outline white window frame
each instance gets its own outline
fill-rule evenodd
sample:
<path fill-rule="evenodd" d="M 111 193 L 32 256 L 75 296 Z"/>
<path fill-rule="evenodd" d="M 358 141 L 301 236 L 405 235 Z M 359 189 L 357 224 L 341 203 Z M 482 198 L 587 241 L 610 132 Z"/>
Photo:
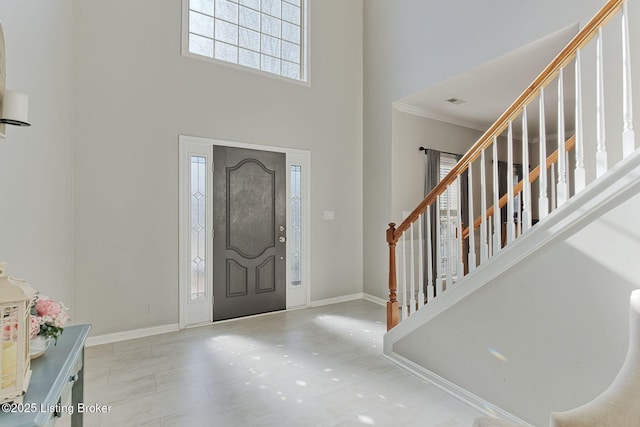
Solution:
<path fill-rule="evenodd" d="M 301 166 L 301 207 L 302 211 L 301 248 L 301 285 L 296 286 L 292 285 L 290 248 L 287 243 L 286 272 L 286 281 L 287 285 L 286 302 L 287 309 L 310 307 L 310 303 L 310 198 L 310 151 L 287 149 L 286 156 L 286 167 L 287 171 L 286 190 L 286 196 L 287 200 L 286 209 L 286 221 L 287 233 L 291 228 L 291 187 L 290 178 L 292 165 L 297 165 Z"/>
<path fill-rule="evenodd" d="M 214 63 L 268 77 L 306 86 L 311 86 L 311 68 L 310 55 L 311 37 L 309 13 L 309 0 L 301 0 L 302 9 L 303 11 L 301 19 L 302 30 L 301 39 L 302 46 L 301 59 L 301 77 L 305 76 L 299 80 L 287 77 L 261 70 L 218 59 L 192 53 L 189 50 L 189 0 L 182 0 L 181 50 L 181 54 L 186 57 Z"/>
<path fill-rule="evenodd" d="M 208 166 L 207 189 L 213 189 L 212 151 L 214 146 L 223 146 L 284 153 L 286 157 L 286 212 L 287 216 L 286 223 L 287 230 L 291 230 L 290 197 L 290 171 L 292 165 L 302 165 L 301 174 L 302 219 L 302 269 L 301 274 L 302 284 L 298 286 L 291 286 L 291 265 L 290 248 L 288 243 L 286 249 L 286 309 L 310 307 L 311 283 L 310 273 L 311 269 L 311 230 L 310 226 L 311 196 L 311 151 L 198 137 L 179 135 L 179 142 L 179 302 L 179 320 L 180 328 L 202 324 L 207 324 L 213 322 L 213 291 L 212 287 L 213 239 L 208 237 L 207 242 L 205 266 L 207 279 L 204 304 L 200 301 L 190 301 L 189 294 L 190 249 L 189 197 L 190 157 L 193 155 L 205 157 Z M 209 192 L 207 196 L 207 236 L 213 236 L 213 195 Z M 202 313 L 205 306 L 207 313 Z"/>
<path fill-rule="evenodd" d="M 180 255 L 179 262 L 180 314 L 179 318 L 180 326 L 212 322 L 212 304 L 213 290 L 211 285 L 213 277 L 211 268 L 213 261 L 213 241 L 211 237 L 213 228 L 212 202 L 213 176 L 211 172 L 212 156 L 212 150 L 204 145 L 181 139 L 179 143 L 179 190 L 180 198 L 179 221 L 180 225 L 179 240 L 179 251 Z M 191 248 L 190 199 L 191 156 L 204 157 L 207 171 L 206 184 L 206 216 L 205 233 L 207 237 L 205 247 L 205 299 L 191 300 L 190 295 Z"/>

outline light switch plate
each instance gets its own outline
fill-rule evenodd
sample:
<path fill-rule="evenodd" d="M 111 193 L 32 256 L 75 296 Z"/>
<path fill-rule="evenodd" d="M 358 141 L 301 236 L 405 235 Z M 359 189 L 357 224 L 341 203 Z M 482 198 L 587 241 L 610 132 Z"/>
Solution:
<path fill-rule="evenodd" d="M 335 218 L 335 212 L 333 211 L 324 211 L 323 214 L 323 219 L 326 220 L 334 220 Z"/>

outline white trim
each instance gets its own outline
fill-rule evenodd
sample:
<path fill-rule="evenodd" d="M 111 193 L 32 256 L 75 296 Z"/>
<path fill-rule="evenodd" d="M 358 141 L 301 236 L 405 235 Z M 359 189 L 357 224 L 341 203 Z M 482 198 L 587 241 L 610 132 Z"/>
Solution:
<path fill-rule="evenodd" d="M 360 299 L 363 299 L 363 293 L 357 293 L 353 294 L 347 295 L 331 298 L 320 300 L 313 301 L 309 304 L 311 308 L 317 307 L 334 304 L 352 301 Z"/>
<path fill-rule="evenodd" d="M 138 329 L 88 337 L 86 343 L 86 347 L 90 347 L 105 344 L 140 338 L 179 331 L 180 327 L 180 324 L 171 324 L 167 325 L 159 326 Z"/>
<path fill-rule="evenodd" d="M 445 392 L 476 410 L 490 417 L 498 417 L 503 420 L 516 424 L 519 426 L 536 427 L 523 420 L 485 400 L 457 385 L 413 362 L 396 353 L 382 355 L 398 366 L 441 389 Z"/>
<path fill-rule="evenodd" d="M 212 195 L 213 185 L 213 177 L 211 172 L 212 158 L 211 147 L 193 143 L 187 140 L 179 139 L 179 231 L 179 281 L 179 323 L 181 327 L 192 324 L 212 321 L 212 298 L 213 294 L 212 283 L 212 271 L 210 267 L 213 263 L 213 243 L 211 238 L 213 227 L 213 199 Z M 206 181 L 206 208 L 206 225 L 205 230 L 206 238 L 205 257 L 206 274 L 205 283 L 205 299 L 191 301 L 189 297 L 190 291 L 190 267 L 187 258 L 191 248 L 190 243 L 191 236 L 190 229 L 191 208 L 190 199 L 191 156 L 204 157 L 207 172 Z"/>
<path fill-rule="evenodd" d="M 429 110 L 402 102 L 396 100 L 392 105 L 397 111 L 422 117 L 446 123 L 485 132 L 488 128 L 477 123 L 470 122 L 463 120 L 454 119 L 450 117 L 433 112 Z"/>
<path fill-rule="evenodd" d="M 310 308 L 311 282 L 311 244 L 310 240 L 311 232 L 311 152 L 307 150 L 256 144 L 184 135 L 179 135 L 179 144 L 182 156 L 184 147 L 200 147 L 199 151 L 211 153 L 212 146 L 222 146 L 283 153 L 286 155 L 287 168 L 286 175 L 287 195 L 289 190 L 289 167 L 290 163 L 302 165 L 302 179 L 303 239 L 303 275 L 302 280 L 305 287 L 305 306 Z M 190 326 L 185 322 L 186 302 L 186 294 L 184 290 L 188 283 L 184 278 L 184 269 L 188 272 L 184 265 L 180 264 L 181 269 L 179 273 L 181 281 L 179 287 L 179 316 L 181 329 Z M 183 187 L 183 170 L 180 174 L 181 184 L 181 192 Z M 183 211 L 181 206 L 180 217 L 188 218 Z M 290 218 L 287 214 L 287 229 L 290 228 Z M 183 239 L 181 238 L 180 243 L 182 250 L 185 250 Z M 180 230 L 185 228 L 184 222 L 179 222 Z M 184 263 L 184 256 L 180 255 L 179 263 Z M 294 307 L 286 308 L 303 308 L 299 303 Z M 209 212 L 212 212 L 212 205 L 208 205 Z M 213 319 L 211 318 L 206 324 L 211 324 Z M 287 270 L 287 279 L 290 278 Z M 181 157 L 180 164 L 184 162 Z M 208 199 L 212 202 L 212 196 Z M 287 288 L 290 283 L 287 281 Z M 185 234 L 180 231 L 180 235 Z"/>
<path fill-rule="evenodd" d="M 384 335 L 384 354 L 391 354 L 395 343 L 467 297 L 516 264 L 555 239 L 565 239 L 640 191 L 640 150 L 637 150 L 603 175 L 542 220 L 533 229 L 501 250 L 499 257 L 493 257 L 462 279 L 452 288 L 400 323 Z"/>
<path fill-rule="evenodd" d="M 294 307 L 276 311 L 218 321 L 214 323 L 208 322 L 190 325 L 171 324 L 125 331 L 89 337 L 86 343 L 86 347 L 90 347 L 100 345 L 157 335 L 178 331 L 182 329 L 187 329 L 233 322 L 246 319 L 266 316 L 275 314 L 303 309 L 328 305 L 361 299 L 365 299 L 377 303 L 387 304 L 384 300 L 365 294 L 358 293 L 350 295 L 328 299 L 315 301 L 306 307 Z"/>
<path fill-rule="evenodd" d="M 286 305 L 287 309 L 294 308 L 302 308 L 310 306 L 310 291 L 307 285 L 310 281 L 310 261 L 311 257 L 310 230 L 311 218 L 310 210 L 311 202 L 310 198 L 311 190 L 310 184 L 311 168 L 310 154 L 308 151 L 302 152 L 296 152 L 290 151 L 286 153 L 287 177 L 286 194 L 287 198 L 286 209 L 286 224 L 287 232 L 292 229 L 291 224 L 290 202 L 291 198 L 290 191 L 291 187 L 289 179 L 291 166 L 296 165 L 301 166 L 301 180 L 300 184 L 301 188 L 302 204 L 302 244 L 301 275 L 302 285 L 293 287 L 291 284 L 291 259 L 288 244 L 287 246 L 286 269 L 286 280 L 287 286 Z"/>
<path fill-rule="evenodd" d="M 363 299 L 370 302 L 377 304 L 381 306 L 386 306 L 387 301 L 386 300 L 372 295 L 367 293 L 363 293 Z"/>
<path fill-rule="evenodd" d="M 301 40 L 303 51 L 301 54 L 301 75 L 304 79 L 296 79 L 242 65 L 232 62 L 226 61 L 203 55 L 192 53 L 188 50 L 189 36 L 189 0 L 182 0 L 181 9 L 181 55 L 187 58 L 204 61 L 233 68 L 238 70 L 245 71 L 258 75 L 272 78 L 308 87 L 311 87 L 310 53 L 310 28 L 309 30 L 310 23 L 308 7 L 308 0 L 302 0 L 301 5 L 302 15 L 301 25 L 305 25 L 302 29 Z"/>
<path fill-rule="evenodd" d="M 179 135 L 179 140 L 196 144 L 200 144 L 206 146 L 225 146 L 235 148 L 241 148 L 266 151 L 285 153 L 310 154 L 310 151 L 306 150 L 287 147 L 274 146 L 257 144 L 238 141 L 234 141 L 186 135 Z"/>

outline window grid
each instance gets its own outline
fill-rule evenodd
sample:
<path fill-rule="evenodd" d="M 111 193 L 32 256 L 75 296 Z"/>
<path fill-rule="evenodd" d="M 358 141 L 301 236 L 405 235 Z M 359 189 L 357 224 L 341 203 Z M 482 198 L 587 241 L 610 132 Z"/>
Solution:
<path fill-rule="evenodd" d="M 304 56 L 303 47 L 304 40 L 303 29 L 303 2 L 293 2 L 285 0 L 280 0 L 280 17 L 262 10 L 263 1 L 258 2 L 260 6 L 258 10 L 245 2 L 241 4 L 237 2 L 227 0 L 224 4 L 234 4 L 236 9 L 235 19 L 232 21 L 216 15 L 215 0 L 211 1 L 212 14 L 207 13 L 192 6 L 195 0 L 189 0 L 189 31 L 188 51 L 191 53 L 229 62 L 270 73 L 298 80 L 305 80 L 303 69 L 303 60 Z M 222 24 L 229 24 L 237 27 L 235 44 L 218 38 L 216 34 L 216 21 Z M 259 31 L 246 25 L 240 24 L 240 14 L 241 8 L 258 13 Z M 192 16 L 202 16 L 211 20 L 211 36 L 197 29 L 192 28 Z M 240 40 L 241 30 L 254 33 L 258 33 L 259 39 L 258 49 L 253 49 L 249 46 L 242 46 Z M 282 4 L 290 5 L 299 9 L 298 24 L 293 20 L 289 20 L 282 16 Z M 277 37 L 266 32 L 264 26 L 265 17 L 279 20 L 279 36 Z M 276 52 L 265 52 L 264 41 L 266 36 L 280 42 Z M 240 57 L 242 52 L 248 52 L 258 55 L 259 63 L 255 64 L 243 63 Z M 297 48 L 297 61 L 285 57 L 283 49 L 286 43 Z M 297 27 L 297 41 L 284 37 L 285 24 Z M 208 40 L 212 47 L 205 52 L 197 47 L 197 39 L 192 39 L 192 36 Z M 224 48 L 235 50 L 235 58 L 223 57 L 217 53 Z M 275 66 L 271 69 L 267 68 L 269 61 L 274 61 Z M 288 73 L 289 66 L 293 71 Z"/>
<path fill-rule="evenodd" d="M 445 277 L 448 273 L 448 267 L 449 255 L 453 257 L 452 259 L 457 259 L 458 255 L 457 232 L 457 226 L 458 192 L 457 185 L 454 183 L 444 192 L 440 199 L 440 251 L 439 270 Z M 456 156 L 446 153 L 441 153 L 440 158 L 439 177 L 441 181 L 454 168 L 458 161 Z M 456 242 L 451 249 L 453 253 L 449 254 L 449 242 L 451 241 Z M 447 217 L 449 201 L 450 199 L 450 217 Z"/>
<path fill-rule="evenodd" d="M 290 165 L 290 210 L 291 214 L 290 223 L 291 229 L 289 234 L 289 238 L 291 262 L 291 279 L 290 284 L 293 286 L 298 286 L 302 284 L 302 235 L 302 204 L 301 181 L 301 172 L 302 166 L 298 165 Z"/>
<path fill-rule="evenodd" d="M 191 263 L 190 276 L 190 286 L 189 301 L 203 300 L 205 296 L 206 284 L 205 286 L 206 274 L 206 208 L 207 197 L 206 180 L 206 158 L 199 156 L 191 156 L 190 187 L 190 228 L 191 232 L 190 247 L 190 259 Z"/>
<path fill-rule="evenodd" d="M 456 212 L 458 203 L 457 187 L 454 183 L 448 187 L 447 191 L 443 195 L 440 200 L 440 208 L 442 215 L 446 215 L 447 207 L 449 203 L 449 196 L 448 192 L 450 192 L 451 206 L 452 215 Z M 445 153 L 441 153 L 440 158 L 440 180 L 441 182 L 455 166 L 457 162 L 456 156 Z"/>

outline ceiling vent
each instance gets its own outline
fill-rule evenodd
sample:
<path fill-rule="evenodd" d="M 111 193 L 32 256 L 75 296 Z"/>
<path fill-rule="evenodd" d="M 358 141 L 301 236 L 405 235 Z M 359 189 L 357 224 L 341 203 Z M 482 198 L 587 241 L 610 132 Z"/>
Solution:
<path fill-rule="evenodd" d="M 460 105 L 465 103 L 467 102 L 461 99 L 455 98 L 449 98 L 451 99 L 447 99 L 446 102 L 456 105 Z"/>

